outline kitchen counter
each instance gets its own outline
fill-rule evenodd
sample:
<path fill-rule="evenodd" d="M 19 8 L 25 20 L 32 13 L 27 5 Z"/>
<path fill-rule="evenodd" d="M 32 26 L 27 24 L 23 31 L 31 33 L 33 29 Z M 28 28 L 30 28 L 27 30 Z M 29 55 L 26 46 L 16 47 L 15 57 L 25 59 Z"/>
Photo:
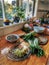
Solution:
<path fill-rule="evenodd" d="M 48 43 L 47 44 L 42 46 L 45 52 L 45 56 L 41 57 L 38 57 L 34 55 L 32 55 L 27 59 L 23 61 L 17 62 L 7 59 L 8 58 L 0 53 L 0 65 L 46 65 L 49 54 L 49 36 L 44 36 L 48 38 Z M 5 40 L 5 36 L 3 36 L 0 40 L 0 50 L 6 48 L 6 47 L 10 47 L 14 45 L 16 45 L 11 43 L 10 43 Z M 27 34 L 21 30 L 18 30 L 18 31 L 11 33 L 14 34 L 20 34 L 18 35 L 23 34 Z M 22 39 L 19 40 L 22 41 Z"/>

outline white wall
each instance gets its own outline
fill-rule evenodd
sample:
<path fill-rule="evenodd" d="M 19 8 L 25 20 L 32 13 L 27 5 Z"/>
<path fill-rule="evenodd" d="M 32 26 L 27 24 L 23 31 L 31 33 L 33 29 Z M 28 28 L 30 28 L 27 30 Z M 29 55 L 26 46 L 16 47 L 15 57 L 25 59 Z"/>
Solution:
<path fill-rule="evenodd" d="M 49 4 L 48 4 L 41 3 L 41 2 L 42 1 L 38 0 L 38 9 L 43 10 L 49 10 Z M 37 15 L 35 16 L 39 17 L 43 16 L 43 14 L 47 13 L 45 12 L 38 12 L 37 10 Z M 49 0 L 48 1 L 48 3 L 49 3 Z"/>

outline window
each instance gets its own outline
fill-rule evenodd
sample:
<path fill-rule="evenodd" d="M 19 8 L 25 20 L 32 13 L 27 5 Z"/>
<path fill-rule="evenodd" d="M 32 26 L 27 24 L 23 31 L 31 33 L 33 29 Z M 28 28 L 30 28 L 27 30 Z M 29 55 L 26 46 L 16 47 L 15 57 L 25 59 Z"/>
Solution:
<path fill-rule="evenodd" d="M 33 15 L 33 9 L 34 5 L 33 7 L 34 1 L 33 0 L 29 0 L 29 11 L 31 18 Z"/>
<path fill-rule="evenodd" d="M 27 18 L 28 15 L 32 17 L 34 14 L 33 15 L 34 11 L 33 13 L 34 9 L 35 11 L 34 6 L 35 6 L 34 3 L 35 0 L 23 0 L 22 4 L 26 11 L 26 14 L 25 14 Z"/>
<path fill-rule="evenodd" d="M 25 16 L 27 17 L 29 13 L 30 16 L 32 16 L 34 15 L 35 5 L 35 0 L 3 0 L 4 2 L 4 8 L 5 16 L 6 18 L 11 20 L 13 18 L 17 11 L 16 12 L 16 7 L 21 6 L 22 5 L 25 10 L 26 14 L 25 12 Z"/>
<path fill-rule="evenodd" d="M 17 11 L 16 12 L 16 7 L 21 6 L 24 8 L 26 13 L 25 12 L 25 17 L 29 16 L 28 15 L 28 14 L 32 17 L 34 15 L 35 5 L 35 0 L 4 0 L 4 5 L 5 17 L 8 19 L 12 20 L 12 19 L 15 15 Z"/>
<path fill-rule="evenodd" d="M 15 9 L 19 6 L 22 6 L 25 10 L 25 17 L 26 19 L 28 15 L 28 13 L 30 17 L 34 16 L 34 13 L 36 13 L 35 10 L 36 9 L 35 6 L 36 0 L 6 0 L 0 0 L 0 18 L 5 18 L 11 20 L 9 21 L 13 21 L 14 16 L 17 14 L 17 10 Z M 2 5 L 1 2 L 1 1 L 2 1 Z M 2 14 L 3 14 L 3 15 L 2 16 Z"/>
<path fill-rule="evenodd" d="M 10 20 L 13 18 L 16 13 L 16 0 L 4 0 L 4 5 L 5 17 Z"/>
<path fill-rule="evenodd" d="M 0 1 L 0 18 L 3 18 L 2 6 L 1 0 Z"/>

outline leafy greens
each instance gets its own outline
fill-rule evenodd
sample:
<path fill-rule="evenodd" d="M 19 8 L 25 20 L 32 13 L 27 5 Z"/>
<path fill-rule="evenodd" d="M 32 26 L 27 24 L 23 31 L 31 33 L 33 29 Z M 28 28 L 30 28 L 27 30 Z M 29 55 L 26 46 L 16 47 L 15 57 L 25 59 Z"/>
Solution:
<path fill-rule="evenodd" d="M 39 58 L 40 57 L 44 55 L 44 53 L 43 49 L 39 46 L 39 42 L 38 38 L 35 38 L 35 34 L 37 34 L 35 32 L 31 32 L 27 34 L 23 37 L 24 40 L 29 43 L 31 51 L 32 51 L 32 54 L 36 54 Z"/>

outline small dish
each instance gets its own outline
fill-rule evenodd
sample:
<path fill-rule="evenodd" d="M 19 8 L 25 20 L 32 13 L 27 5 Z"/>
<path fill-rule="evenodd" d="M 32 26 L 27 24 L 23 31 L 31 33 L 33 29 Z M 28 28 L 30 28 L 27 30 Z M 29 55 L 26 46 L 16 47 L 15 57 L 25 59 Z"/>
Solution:
<path fill-rule="evenodd" d="M 44 45 L 47 44 L 48 40 L 46 37 L 40 36 L 38 37 L 40 45 Z"/>
<path fill-rule="evenodd" d="M 19 40 L 19 36 L 16 34 L 11 34 L 6 36 L 6 40 L 10 42 L 17 42 L 15 41 Z"/>

